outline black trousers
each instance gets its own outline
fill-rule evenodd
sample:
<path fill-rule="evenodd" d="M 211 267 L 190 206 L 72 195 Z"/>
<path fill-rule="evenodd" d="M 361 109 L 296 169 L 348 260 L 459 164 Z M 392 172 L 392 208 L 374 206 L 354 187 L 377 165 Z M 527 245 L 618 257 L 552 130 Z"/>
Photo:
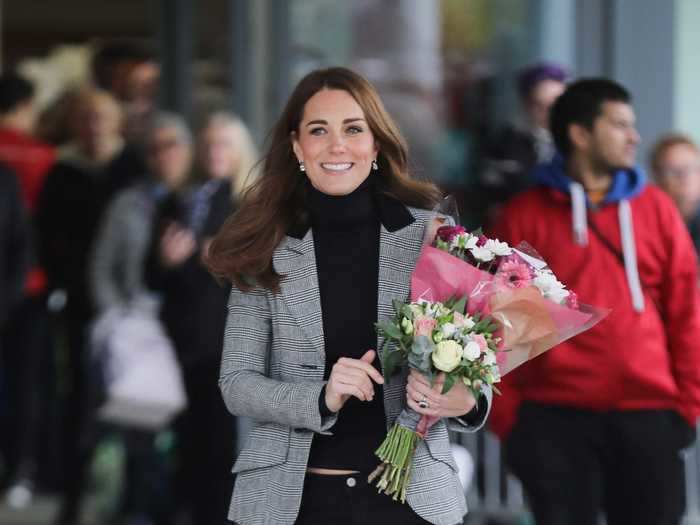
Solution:
<path fill-rule="evenodd" d="M 42 427 L 41 415 L 44 403 L 43 395 L 49 396 L 54 394 L 46 386 L 49 381 L 50 369 L 49 365 L 48 315 L 44 305 L 45 299 L 43 295 L 25 298 L 12 312 L 1 336 L 3 349 L 1 359 L 5 368 L 6 416 L 0 423 L 0 428 L 7 429 L 3 437 L 3 451 L 8 464 L 8 478 L 12 480 L 27 478 L 33 479 L 37 473 L 37 455 L 39 451 L 39 438 Z"/>
<path fill-rule="evenodd" d="M 177 446 L 177 463 L 174 482 L 176 505 L 187 510 L 194 524 L 222 523 L 226 519 L 233 487 L 233 478 L 231 466 L 235 458 L 236 440 L 236 427 L 235 420 L 224 404 L 218 385 L 219 361 L 212 360 L 183 368 L 185 384 L 188 400 L 188 407 L 175 423 Z"/>
<path fill-rule="evenodd" d="M 681 521 L 685 506 L 685 488 L 684 465 L 680 451 L 694 441 L 694 432 L 677 413 L 669 410 L 652 410 L 597 412 L 530 403 L 525 403 L 520 409 L 517 421 L 506 443 L 506 458 L 509 466 L 522 483 L 537 525 L 597 525 L 600 512 L 605 514 L 608 525 L 678 525 Z"/>
<path fill-rule="evenodd" d="M 332 476 L 307 474 L 304 486 L 301 506 L 296 524 L 301 525 L 333 524 L 340 525 L 392 524 L 411 525 L 419 525 L 428 523 L 415 513 L 408 504 L 401 504 L 385 494 L 379 494 L 375 486 L 367 484 L 367 476 L 362 474 L 346 476 Z"/>

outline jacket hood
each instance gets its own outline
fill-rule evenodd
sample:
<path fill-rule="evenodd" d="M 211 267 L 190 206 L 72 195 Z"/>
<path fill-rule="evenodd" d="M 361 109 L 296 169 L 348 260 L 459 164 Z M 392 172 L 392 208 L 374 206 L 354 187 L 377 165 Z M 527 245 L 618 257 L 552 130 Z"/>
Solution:
<path fill-rule="evenodd" d="M 602 204 L 618 202 L 624 199 L 630 199 L 640 194 L 646 183 L 646 177 L 642 169 L 638 167 L 628 169 L 621 169 L 614 172 L 612 183 Z M 564 159 L 560 154 L 556 154 L 550 162 L 538 165 L 534 168 L 533 175 L 538 184 L 555 189 L 566 194 L 570 194 L 570 185 L 574 180 L 566 174 L 566 168 Z"/>

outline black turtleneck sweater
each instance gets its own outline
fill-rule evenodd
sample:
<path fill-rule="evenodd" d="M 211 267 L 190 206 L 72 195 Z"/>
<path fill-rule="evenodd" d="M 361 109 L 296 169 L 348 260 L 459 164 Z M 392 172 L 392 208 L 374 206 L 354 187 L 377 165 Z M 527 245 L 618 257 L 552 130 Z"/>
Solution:
<path fill-rule="evenodd" d="M 326 356 L 325 379 L 329 377 L 332 367 L 340 357 L 360 358 L 368 349 L 376 349 L 377 336 L 374 327 L 377 317 L 379 247 L 380 221 L 375 198 L 375 189 L 371 176 L 352 193 L 345 196 L 329 196 L 309 186 L 308 200 L 314 243 L 321 302 Z M 386 431 L 382 386 L 374 384 L 375 394 L 372 401 L 361 401 L 354 397 L 350 398 L 339 412 L 338 421 L 331 430 L 333 435 L 315 434 L 307 466 L 321 468 L 349 469 L 368 472 L 376 467 L 377 461 L 374 452 L 384 438 Z M 380 370 L 379 361 L 376 357 L 373 366 Z"/>

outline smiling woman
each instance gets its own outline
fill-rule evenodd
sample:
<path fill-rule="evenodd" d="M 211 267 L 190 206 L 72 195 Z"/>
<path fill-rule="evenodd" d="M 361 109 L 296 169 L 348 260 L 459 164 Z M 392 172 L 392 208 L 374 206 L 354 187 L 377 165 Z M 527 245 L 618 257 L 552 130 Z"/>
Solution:
<path fill-rule="evenodd" d="M 313 187 L 318 190 L 330 195 L 346 195 L 352 192 L 368 177 L 372 163 L 376 160 L 377 146 L 362 109 L 352 96 L 345 91 L 336 89 L 323 89 L 314 95 L 306 104 L 299 133 L 294 134 L 293 149 Z"/>
<path fill-rule="evenodd" d="M 345 68 L 314 71 L 299 82 L 276 126 L 260 178 L 244 195 L 239 211 L 226 223 L 211 245 L 208 260 L 212 273 L 233 283 L 219 384 L 229 412 L 253 418 L 257 423 L 233 470 L 237 475 L 229 517 L 237 524 L 400 523 L 406 525 L 430 523 L 459 524 L 467 508 L 449 449 L 447 417 L 466 414 L 476 405 L 473 397 L 462 384 L 444 395 L 425 384 L 417 386 L 444 419 L 435 425 L 415 455 L 414 485 L 408 485 L 406 506 L 378 493 L 367 481 L 377 462 L 374 453 L 407 401 L 407 373 L 385 384 L 378 357 L 375 322 L 393 315 L 392 300 L 407 300 L 410 278 L 440 191 L 433 185 L 409 177 L 405 143 L 374 89 L 364 78 Z M 486 416 L 477 410 L 469 425 L 449 427 L 461 431 L 476 430 Z"/>

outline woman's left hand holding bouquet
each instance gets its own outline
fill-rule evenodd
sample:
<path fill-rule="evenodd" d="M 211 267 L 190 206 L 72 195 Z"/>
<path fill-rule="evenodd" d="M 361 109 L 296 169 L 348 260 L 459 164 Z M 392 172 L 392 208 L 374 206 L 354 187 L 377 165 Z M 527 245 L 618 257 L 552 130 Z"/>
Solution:
<path fill-rule="evenodd" d="M 475 397 L 462 381 L 457 381 L 446 394 L 441 394 L 446 374 L 440 372 L 432 386 L 429 379 L 417 370 L 411 369 L 407 384 L 407 405 L 418 413 L 433 418 L 445 418 L 460 417 L 471 411 L 476 404 Z"/>

